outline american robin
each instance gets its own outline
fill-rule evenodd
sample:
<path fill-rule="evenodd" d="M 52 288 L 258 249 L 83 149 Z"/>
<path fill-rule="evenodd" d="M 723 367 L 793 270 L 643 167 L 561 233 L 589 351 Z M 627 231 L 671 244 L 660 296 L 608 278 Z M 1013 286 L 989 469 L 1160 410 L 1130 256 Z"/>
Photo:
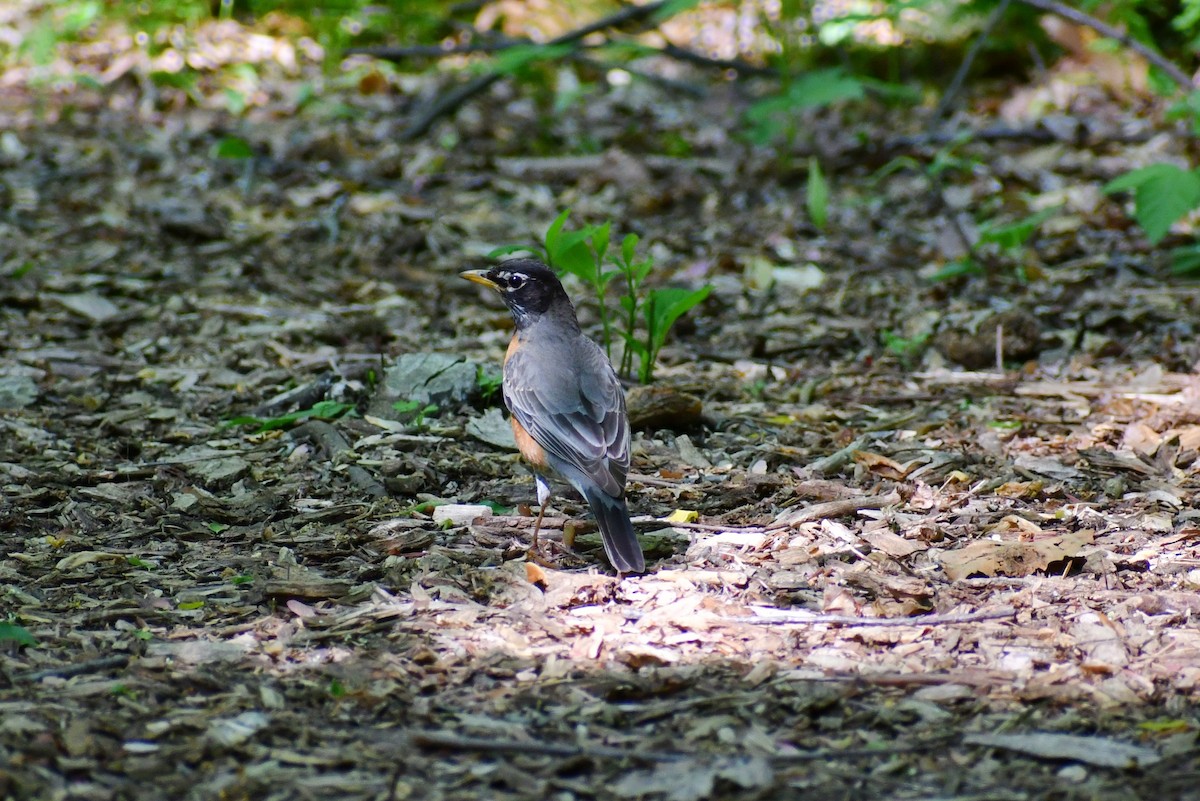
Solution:
<path fill-rule="evenodd" d="M 533 537 L 534 549 L 545 507 L 552 494 L 551 479 L 566 482 L 583 495 L 596 518 L 607 558 L 620 574 L 645 572 L 644 554 L 632 526 L 625 497 L 625 484 L 630 458 L 630 433 L 624 393 L 613 367 L 600 347 L 581 333 L 573 305 L 555 274 L 541 262 L 531 259 L 513 259 L 487 270 L 463 271 L 460 276 L 498 291 L 508 308 L 517 326 L 503 362 L 503 394 L 518 448 L 534 472 L 540 510 Z"/>

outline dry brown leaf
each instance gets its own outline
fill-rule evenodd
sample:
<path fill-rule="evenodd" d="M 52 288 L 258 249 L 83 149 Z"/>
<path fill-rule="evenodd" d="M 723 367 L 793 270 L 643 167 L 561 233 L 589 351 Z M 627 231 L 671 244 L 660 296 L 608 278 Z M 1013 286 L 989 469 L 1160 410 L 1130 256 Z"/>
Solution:
<path fill-rule="evenodd" d="M 1011 481 L 1001 485 L 995 489 L 995 494 L 1003 497 L 1033 499 L 1037 497 L 1042 491 L 1044 487 L 1044 482 L 1037 480 L 1023 482 L 1019 481 Z"/>
<path fill-rule="evenodd" d="M 958 580 L 977 573 L 987 576 L 1003 575 L 1016 577 L 1029 575 L 1037 571 L 1044 571 L 1052 563 L 1077 556 L 1083 547 L 1093 542 L 1094 534 L 1090 531 L 1077 531 L 1028 542 L 1004 542 L 986 541 L 976 542 L 959 549 L 942 554 L 938 559 L 950 580 Z"/>
<path fill-rule="evenodd" d="M 853 455 L 854 461 L 873 474 L 892 480 L 903 480 L 907 473 L 906 469 L 897 462 L 883 455 L 867 451 L 856 450 Z"/>
<path fill-rule="evenodd" d="M 894 558 L 903 558 L 913 553 L 928 548 L 924 543 L 913 542 L 886 529 L 877 529 L 861 533 L 861 537 L 874 548 Z"/>

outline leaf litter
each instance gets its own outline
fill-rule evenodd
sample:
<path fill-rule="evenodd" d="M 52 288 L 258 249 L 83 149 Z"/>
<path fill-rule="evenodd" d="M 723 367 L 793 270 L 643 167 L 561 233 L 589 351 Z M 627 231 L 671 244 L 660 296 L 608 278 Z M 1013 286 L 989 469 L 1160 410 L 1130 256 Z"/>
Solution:
<path fill-rule="evenodd" d="M 956 255 L 915 174 L 874 184 L 860 145 L 907 129 L 909 112 L 883 109 L 875 122 L 817 109 L 804 117 L 828 142 L 829 219 L 820 231 L 805 216 L 801 179 L 693 105 L 640 82 L 590 96 L 588 115 L 613 120 L 635 107 L 647 116 L 637 137 L 602 127 L 604 155 L 566 164 L 523 150 L 543 122 L 524 97 L 500 86 L 426 140 L 398 146 L 397 91 L 361 94 L 354 83 L 326 88 L 350 113 L 302 112 L 287 100 L 307 66 L 288 63 L 261 102 L 238 117 L 149 94 L 115 76 L 105 92 L 0 104 L 10 143 L 5 175 L 23 202 L 0 222 L 4 359 L 37 385 L 0 417 L 1 520 L 0 786 L 7 797 L 503 798 L 962 797 L 1185 797 L 1194 792 L 1200 662 L 1200 525 L 1194 512 L 1200 457 L 1196 288 L 1166 280 L 1145 243 L 1120 230 L 1097 188 L 1118 172 L 1182 148 L 1169 136 L 1133 145 L 1072 136 L 1048 149 L 1015 141 L 968 144 L 975 169 L 955 178 L 957 192 L 1014 205 L 1013 185 L 1065 200 L 1074 219 L 1035 240 L 1025 255 L 1042 277 L 1022 284 L 998 276 L 948 286 L 924 278 Z M 371 391 L 402 355 L 496 371 L 509 332 L 504 312 L 455 280 L 457 271 L 497 245 L 535 237 L 562 208 L 638 232 L 673 286 L 717 288 L 663 350 L 659 385 L 697 400 L 637 431 L 630 494 L 653 571 L 619 581 L 595 569 L 600 544 L 577 499 L 555 500 L 544 533 L 561 546 L 557 570 L 526 567 L 533 484 L 494 424 L 499 398 L 458 379 L 453 400 L 407 420 Z M 995 350 L 997 314 L 1016 309 L 1037 322 L 1016 365 L 965 373 L 952 357 Z M 240 416 L 298 414 L 328 400 L 371 412 L 252 434 L 221 425 Z M 664 131 L 689 143 L 689 157 L 660 155 Z M 233 135 L 261 158 L 225 159 Z M 549 133 L 569 142 L 579 133 L 560 119 Z M 954 348 L 919 346 L 949 330 Z M 506 125 L 482 125 L 479 106 Z"/>

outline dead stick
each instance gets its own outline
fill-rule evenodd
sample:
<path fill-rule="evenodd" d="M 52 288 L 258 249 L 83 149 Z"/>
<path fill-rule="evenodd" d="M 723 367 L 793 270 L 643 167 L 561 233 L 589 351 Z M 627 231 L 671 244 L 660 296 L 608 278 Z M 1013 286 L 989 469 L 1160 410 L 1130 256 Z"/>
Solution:
<path fill-rule="evenodd" d="M 1003 0 L 991 13 L 965 56 L 963 61 L 946 90 L 927 125 L 927 130 L 931 130 L 948 110 L 961 89 L 967 74 L 985 43 L 1007 10 L 1011 0 Z"/>
<path fill-rule="evenodd" d="M 907 618 L 875 618 L 829 615 L 800 615 L 785 613 L 775 614 L 765 617 L 748 617 L 726 618 L 731 622 L 761 625 L 834 625 L 846 627 L 882 627 L 931 626 L 950 625 L 996 619 L 1010 618 L 1016 614 L 1016 608 L 1006 607 L 998 610 L 950 615 L 926 615 Z"/>
<path fill-rule="evenodd" d="M 1126 33 L 1084 12 L 1054 0 L 1018 0 L 1027 5 L 1051 13 L 1094 30 L 1104 36 L 1115 40 L 1137 53 L 1171 77 L 1184 91 L 1189 92 L 1195 88 L 1191 79 L 1176 65 Z"/>
<path fill-rule="evenodd" d="M 858 497 L 837 500 L 815 504 L 791 514 L 767 527 L 770 531 L 798 526 L 803 523 L 848 515 L 864 509 L 878 509 L 900 503 L 902 499 L 898 492 L 894 491 L 885 495 Z"/>
<path fill-rule="evenodd" d="M 331 462 L 335 461 L 344 453 L 353 451 L 348 441 L 329 423 L 318 420 L 310 420 L 290 431 L 293 440 L 299 441 L 307 439 L 318 445 L 323 451 Z M 369 495 L 375 497 L 387 497 L 387 490 L 370 472 L 355 464 L 348 464 L 347 472 L 353 484 Z"/>
<path fill-rule="evenodd" d="M 18 681 L 39 681 L 44 678 L 55 677 L 65 678 L 85 674 L 106 671 L 110 669 L 124 667 L 130 660 L 130 655 L 123 654 L 103 657 L 87 661 L 45 668 L 16 675 L 14 679 Z"/>
<path fill-rule="evenodd" d="M 708 755 L 704 757 L 694 754 L 624 749 L 605 746 L 581 746 L 533 741 L 509 741 L 461 735 L 449 732 L 425 731 L 408 734 L 407 742 L 422 747 L 474 752 L 535 754 L 562 757 L 579 757 L 603 759 L 626 759 L 647 762 L 663 763 L 687 761 L 716 761 L 742 758 L 737 756 Z M 882 749 L 872 748 L 834 750 L 825 749 L 803 752 L 775 755 L 768 758 L 772 763 L 783 764 L 823 760 L 875 758 L 896 754 L 920 752 L 943 749 L 948 745 L 948 738 L 938 738 L 933 741 Z"/>

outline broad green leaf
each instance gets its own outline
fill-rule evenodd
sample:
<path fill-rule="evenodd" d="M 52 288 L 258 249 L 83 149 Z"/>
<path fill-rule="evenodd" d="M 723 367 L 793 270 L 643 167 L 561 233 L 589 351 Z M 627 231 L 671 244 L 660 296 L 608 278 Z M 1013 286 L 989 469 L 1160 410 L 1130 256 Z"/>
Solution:
<path fill-rule="evenodd" d="M 602 225 L 594 227 L 591 236 L 592 246 L 595 253 L 595 259 L 597 263 L 601 263 L 606 255 L 608 249 L 611 232 L 611 221 L 607 221 Z"/>
<path fill-rule="evenodd" d="M 1200 175 L 1168 163 L 1152 165 L 1117 178 L 1105 187 L 1106 193 L 1133 189 L 1135 194 L 1135 216 L 1152 244 L 1157 244 L 1167 233 L 1174 222 L 1200 205 Z"/>
<path fill-rule="evenodd" d="M 566 208 L 556 217 L 547 230 L 544 239 L 544 243 L 548 255 L 557 250 L 559 238 L 563 227 L 570 213 L 570 208 Z"/>
<path fill-rule="evenodd" d="M 707 285 L 698 290 L 690 290 L 678 288 L 665 288 L 652 290 L 648 295 L 644 310 L 648 329 L 651 334 L 651 348 L 656 352 L 665 341 L 666 335 L 673 323 L 683 314 L 703 301 L 712 291 L 712 285 Z"/>
<path fill-rule="evenodd" d="M 828 188 L 821 171 L 819 163 L 815 157 L 810 157 L 806 194 L 807 209 L 811 220 L 819 230 L 825 230 L 827 221 Z"/>
<path fill-rule="evenodd" d="M 13 642 L 20 646 L 35 646 L 38 642 L 29 631 L 20 625 L 10 622 L 4 622 L 0 621 L 0 642 Z"/>

